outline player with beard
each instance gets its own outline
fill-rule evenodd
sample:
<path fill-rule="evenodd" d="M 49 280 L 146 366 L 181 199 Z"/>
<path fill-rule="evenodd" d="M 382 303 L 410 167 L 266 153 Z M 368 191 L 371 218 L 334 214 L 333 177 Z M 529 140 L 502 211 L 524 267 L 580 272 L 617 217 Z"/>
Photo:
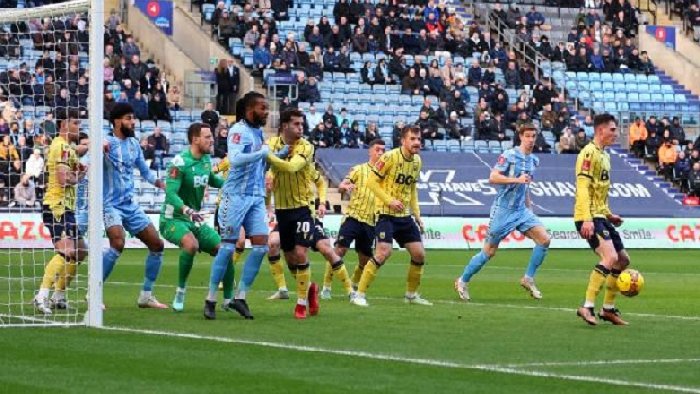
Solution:
<path fill-rule="evenodd" d="M 146 262 L 144 283 L 138 301 L 138 306 L 142 308 L 150 308 L 165 309 L 167 305 L 160 303 L 152 294 L 152 289 L 162 264 L 164 244 L 155 227 L 143 210 L 134 200 L 134 169 L 138 168 L 141 176 L 159 189 L 164 189 L 165 184 L 150 171 L 134 131 L 134 123 L 135 119 L 132 107 L 125 103 L 117 103 L 111 112 L 110 119 L 114 131 L 104 138 L 104 173 L 103 182 L 104 224 L 110 247 L 103 255 L 103 281 L 109 277 L 125 245 L 125 230 L 145 244 L 149 251 Z"/>

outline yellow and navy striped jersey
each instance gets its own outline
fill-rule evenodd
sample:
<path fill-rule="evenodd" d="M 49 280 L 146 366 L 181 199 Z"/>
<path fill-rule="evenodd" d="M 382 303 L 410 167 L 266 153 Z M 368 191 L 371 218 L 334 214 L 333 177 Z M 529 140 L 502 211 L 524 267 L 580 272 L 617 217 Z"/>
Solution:
<path fill-rule="evenodd" d="M 309 199 L 314 195 L 312 189 L 317 173 L 314 167 L 313 159 L 314 155 L 314 146 L 302 137 L 291 147 L 287 158 L 282 160 L 275 158 L 270 161 L 270 168 L 274 178 L 273 196 L 276 209 L 290 209 L 297 208 L 309 205 Z M 279 136 L 269 138 L 268 143 L 271 152 L 276 152 L 283 148 L 285 144 Z"/>
<path fill-rule="evenodd" d="M 574 221 L 589 221 L 595 218 L 604 218 L 611 213 L 608 203 L 608 194 L 610 186 L 610 173 L 611 167 L 609 154 L 602 149 L 596 146 L 594 142 L 591 142 L 579 153 L 576 164 L 576 195 L 574 213 Z"/>
<path fill-rule="evenodd" d="M 76 197 L 76 185 L 72 185 L 60 186 L 58 179 L 58 169 L 61 165 L 67 167 L 69 171 L 78 171 L 79 160 L 75 150 L 64 138 L 57 136 L 51 143 L 46 163 L 46 171 L 48 175 L 48 182 L 43 204 L 49 207 L 54 215 L 58 216 L 62 215 L 66 210 L 75 211 Z"/>
<path fill-rule="evenodd" d="M 351 198 L 346 212 L 346 216 L 351 217 L 361 222 L 374 226 L 376 221 L 375 214 L 375 196 L 367 186 L 368 179 L 371 174 L 372 168 L 369 162 L 353 166 L 346 178 L 355 186 L 352 192 Z"/>
<path fill-rule="evenodd" d="M 383 201 L 378 195 L 375 201 L 375 213 L 401 217 L 410 216 L 411 206 L 417 206 L 417 202 L 413 201 L 415 197 L 416 182 L 418 181 L 422 164 L 421 158 L 416 154 L 410 159 L 405 156 L 399 147 L 383 154 L 377 162 L 372 167 L 372 172 L 378 176 L 380 188 L 392 199 L 400 200 L 405 207 L 403 212 L 395 212 L 390 209 L 388 205 L 389 201 Z"/>

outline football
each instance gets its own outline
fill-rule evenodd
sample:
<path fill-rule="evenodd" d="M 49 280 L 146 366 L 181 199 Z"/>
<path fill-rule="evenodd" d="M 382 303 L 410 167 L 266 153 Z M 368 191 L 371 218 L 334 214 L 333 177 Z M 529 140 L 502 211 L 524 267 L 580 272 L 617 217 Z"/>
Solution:
<path fill-rule="evenodd" d="M 631 297 L 638 295 L 644 286 L 644 279 L 641 273 L 636 270 L 632 269 L 625 269 L 619 276 L 617 280 L 617 285 L 621 293 L 626 296 Z"/>

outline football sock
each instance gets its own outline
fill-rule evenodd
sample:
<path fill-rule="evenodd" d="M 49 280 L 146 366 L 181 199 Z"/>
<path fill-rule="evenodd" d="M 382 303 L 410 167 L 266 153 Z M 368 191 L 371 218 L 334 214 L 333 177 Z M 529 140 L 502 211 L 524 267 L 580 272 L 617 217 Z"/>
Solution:
<path fill-rule="evenodd" d="M 330 263 L 326 262 L 325 267 L 324 274 L 323 287 L 326 288 L 332 288 L 333 272 L 334 268 L 333 267 Z M 342 265 L 342 261 L 341 259 L 341 263 Z"/>
<path fill-rule="evenodd" d="M 472 276 L 479 272 L 482 267 L 489 261 L 490 257 L 482 251 L 472 257 L 470 261 L 465 267 L 461 278 L 462 282 L 469 282 Z"/>
<path fill-rule="evenodd" d="M 270 271 L 274 281 L 278 289 L 285 289 L 287 288 L 285 279 L 284 272 L 282 265 L 280 261 L 280 255 L 273 256 L 268 254 L 268 259 L 269 263 Z"/>
<path fill-rule="evenodd" d="M 55 284 L 55 291 L 64 291 L 71 282 L 77 273 L 78 263 L 73 260 L 68 260 L 65 265 L 63 271 L 59 275 L 57 280 Z"/>
<path fill-rule="evenodd" d="M 619 291 L 617 284 L 617 280 L 619 275 L 620 275 L 621 271 L 616 269 L 611 269 L 610 274 L 606 279 L 606 288 L 604 294 L 604 299 L 603 308 L 610 309 L 614 309 L 615 300 L 616 296 Z"/>
<path fill-rule="evenodd" d="M 227 264 L 225 273 L 222 280 L 223 286 L 223 296 L 225 300 L 229 300 L 233 297 L 234 286 L 235 270 L 234 262 L 230 259 Z M 225 301 L 225 305 L 227 302 Z"/>
<path fill-rule="evenodd" d="M 407 293 L 411 293 L 415 294 L 420 284 L 421 279 L 424 269 L 424 263 L 414 262 L 416 261 L 411 261 L 408 272 L 406 290 Z"/>
<path fill-rule="evenodd" d="M 310 283 L 310 265 L 307 261 L 305 264 L 296 266 L 296 274 L 295 276 L 297 284 L 297 295 L 299 304 L 306 305 L 308 290 Z"/>
<path fill-rule="evenodd" d="M 590 275 L 589 281 L 586 292 L 586 296 L 585 300 L 584 307 L 592 307 L 595 305 L 595 301 L 602 285 L 605 283 L 610 272 L 608 269 L 601 264 L 597 264 L 592 271 Z"/>
<path fill-rule="evenodd" d="M 103 254 L 103 282 L 107 279 L 111 273 L 114 267 L 116 262 L 120 255 L 120 252 L 113 248 L 108 248 Z"/>
<path fill-rule="evenodd" d="M 331 280 L 334 274 L 341 282 L 347 294 L 349 294 L 353 291 L 352 286 L 347 269 L 342 259 L 341 259 L 330 266 L 332 269 L 330 276 Z M 329 269 L 329 263 L 326 266 L 327 271 Z M 330 289 L 330 282 L 328 286 Z M 326 286 L 324 282 L 324 287 Z"/>
<path fill-rule="evenodd" d="M 210 276 L 209 290 L 207 299 L 210 301 L 216 301 L 216 295 L 219 284 L 224 276 L 228 265 L 231 264 L 231 259 L 235 248 L 233 244 L 226 242 L 227 243 L 222 243 L 215 257 L 211 267 Z"/>
<path fill-rule="evenodd" d="M 543 261 L 547 254 L 548 248 L 540 245 L 536 245 L 533 250 L 528 266 L 526 270 L 525 275 L 530 278 L 534 278 L 537 270 L 541 265 Z"/>
<path fill-rule="evenodd" d="M 157 278 L 162 264 L 163 256 L 163 252 L 149 252 L 149 253 L 146 259 L 145 275 L 143 287 L 143 291 L 152 291 L 153 285 Z"/>
<path fill-rule="evenodd" d="M 182 250 L 179 257 L 178 280 L 178 286 L 183 289 L 186 287 L 186 283 L 191 271 L 193 264 L 194 256 Z"/>
<path fill-rule="evenodd" d="M 65 265 L 65 260 L 63 256 L 57 253 L 52 258 L 46 266 L 40 287 L 40 289 L 46 289 L 46 295 L 40 297 L 44 298 L 48 296 L 49 289 L 51 289 L 58 277 L 64 269 Z"/>
<path fill-rule="evenodd" d="M 370 258 L 363 271 L 358 285 L 358 292 L 364 294 L 365 294 L 368 288 L 374 280 L 376 278 L 377 272 L 380 266 L 374 258 Z"/>
<path fill-rule="evenodd" d="M 238 290 L 244 295 L 240 298 L 245 298 L 245 294 L 251 287 L 259 271 L 263 259 L 268 250 L 268 245 L 253 245 L 245 261 Z"/>
<path fill-rule="evenodd" d="M 360 280 L 363 272 L 363 270 L 359 263 L 358 263 L 355 268 L 353 272 L 352 281 L 352 283 L 359 283 Z"/>
<path fill-rule="evenodd" d="M 236 264 L 239 262 L 242 257 L 245 250 L 245 248 L 236 248 L 234 253 L 233 256 L 233 263 Z"/>

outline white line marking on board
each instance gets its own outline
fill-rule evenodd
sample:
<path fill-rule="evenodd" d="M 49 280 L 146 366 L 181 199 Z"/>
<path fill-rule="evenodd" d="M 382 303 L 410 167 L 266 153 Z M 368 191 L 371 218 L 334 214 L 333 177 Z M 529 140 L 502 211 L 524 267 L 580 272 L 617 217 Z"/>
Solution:
<path fill-rule="evenodd" d="M 522 305 L 498 303 L 465 302 L 459 301 L 434 299 L 430 298 L 431 302 L 442 304 L 453 305 L 494 307 L 512 309 L 525 309 L 551 311 L 557 311 L 570 313 L 574 313 L 577 309 L 571 308 Z M 689 316 L 667 315 L 628 312 L 624 315 L 631 316 L 665 319 L 672 319 L 692 321 L 700 321 L 700 316 Z M 132 282 L 106 282 L 105 285 L 128 286 L 142 286 L 142 283 Z M 403 298 L 393 297 L 372 297 L 372 299 L 379 300 L 394 300 L 399 301 Z M 187 286 L 191 289 L 208 290 L 208 286 Z M 173 285 L 161 285 L 155 284 L 154 286 L 160 288 L 169 288 L 174 289 Z M 269 292 L 266 290 L 251 290 L 252 293 L 264 293 Z"/>
<path fill-rule="evenodd" d="M 321 353 L 385 361 L 391 361 L 409 364 L 413 364 L 455 369 L 467 369 L 523 376 L 539 377 L 607 384 L 617 386 L 636 387 L 650 389 L 700 394 L 700 388 L 672 385 L 637 382 L 581 375 L 562 374 L 532 370 L 524 370 L 506 366 L 479 364 L 463 364 L 442 360 L 418 358 L 411 358 L 387 354 L 297 345 L 276 342 L 247 340 L 227 337 L 205 336 L 204 335 L 122 327 L 109 326 L 101 328 L 105 330 L 187 339 L 198 340 L 281 349 L 310 353 Z"/>

